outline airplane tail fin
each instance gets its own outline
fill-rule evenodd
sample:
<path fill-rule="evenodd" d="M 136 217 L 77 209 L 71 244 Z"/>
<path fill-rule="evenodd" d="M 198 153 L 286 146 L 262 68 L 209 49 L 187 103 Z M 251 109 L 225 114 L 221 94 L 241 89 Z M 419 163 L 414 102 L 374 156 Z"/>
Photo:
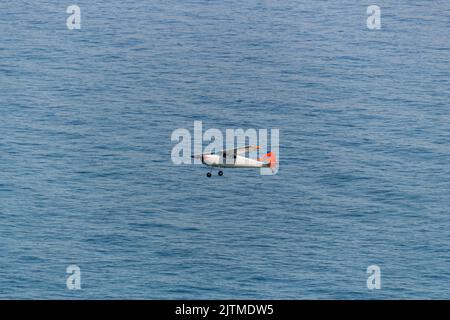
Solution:
<path fill-rule="evenodd" d="M 275 172 L 277 164 L 277 158 L 275 152 L 272 151 L 271 153 L 270 151 L 269 166 L 273 173 L 274 172 Z"/>
<path fill-rule="evenodd" d="M 275 169 L 277 164 L 277 158 L 275 152 L 271 151 L 257 160 L 262 161 L 268 161 L 267 166 L 274 172 Z"/>

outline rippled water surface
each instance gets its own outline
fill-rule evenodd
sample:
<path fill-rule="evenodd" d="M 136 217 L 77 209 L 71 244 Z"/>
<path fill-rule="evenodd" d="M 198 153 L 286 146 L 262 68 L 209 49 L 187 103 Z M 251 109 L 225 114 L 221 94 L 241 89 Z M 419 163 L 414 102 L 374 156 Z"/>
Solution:
<path fill-rule="evenodd" d="M 211 1 L 201 0 L 179 1 L 77 1 L 82 15 L 82 30 L 67 30 L 67 4 L 57 0 L 1 1 L 0 6 L 0 298 L 74 298 L 78 299 L 119 298 L 257 298 L 295 299 L 314 298 L 450 298 L 450 3 L 446 1 L 380 1 L 382 30 L 369 30 L 366 25 L 366 4 L 355 1 Z M 202 166 L 177 166 L 171 163 L 171 132 L 177 128 L 193 129 L 193 120 L 203 120 L 203 128 L 280 128 L 280 170 L 276 176 L 261 176 L 254 170 L 226 170 L 224 176 L 207 179 Z M 66 288 L 66 266 L 77 263 L 82 271 L 82 291 L 71 291 Z M 381 267 L 382 290 L 367 290 L 367 266 L 375 264 Z"/>

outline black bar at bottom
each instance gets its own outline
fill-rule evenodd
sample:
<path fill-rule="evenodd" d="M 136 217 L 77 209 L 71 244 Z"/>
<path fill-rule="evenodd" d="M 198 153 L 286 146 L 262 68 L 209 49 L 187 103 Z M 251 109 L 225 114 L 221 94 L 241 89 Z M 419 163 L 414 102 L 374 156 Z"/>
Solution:
<path fill-rule="evenodd" d="M 358 300 L 354 301 L 342 300 L 230 300 L 114 300 L 110 301 L 100 300 L 67 300 L 59 301 L 36 300 L 32 301 L 0 301 L 0 308 L 4 311 L 10 307 L 16 316 L 23 312 L 29 314 L 35 311 L 45 311 L 45 313 L 53 313 L 57 310 L 64 310 L 72 316 L 78 316 L 92 315 L 92 310 L 101 314 L 110 313 L 116 316 L 128 317 L 132 314 L 140 314 L 145 319 L 171 320 L 210 319 L 258 319 L 258 320 L 303 318 L 307 315 L 322 316 L 329 315 L 336 316 L 343 315 L 378 316 L 386 316 L 386 307 L 400 307 L 403 314 L 408 313 L 414 314 L 425 307 L 432 307 L 434 311 L 439 306 L 448 307 L 448 301 L 422 301 L 418 300 L 398 301 L 382 301 L 378 300 L 368 301 Z"/>

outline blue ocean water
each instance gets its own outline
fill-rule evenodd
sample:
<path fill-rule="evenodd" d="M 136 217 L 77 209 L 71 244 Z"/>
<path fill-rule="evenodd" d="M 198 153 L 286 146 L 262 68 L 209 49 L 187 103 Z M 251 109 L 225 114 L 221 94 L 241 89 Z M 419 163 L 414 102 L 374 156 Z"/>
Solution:
<path fill-rule="evenodd" d="M 446 1 L 324 1 L 228 0 L 149 1 L 113 0 L 105 2 L 82 0 L 67 4 L 57 0 L 1 1 L 0 6 L 0 298 L 61 299 L 201 299 L 220 298 L 327 299 L 450 298 L 450 3 Z M 175 166 L 171 161 L 171 132 L 179 127 L 193 130 L 193 120 L 203 121 L 204 128 L 280 128 L 280 169 L 276 176 L 261 176 L 254 170 L 226 170 L 224 176 L 207 179 L 202 166 Z M 66 289 L 66 268 L 73 263 L 82 269 L 81 291 Z M 66 29 L 67 7 L 73 3 L 81 7 L 81 30 Z M 375 264 L 381 268 L 382 289 L 368 291 L 366 268 Z M 381 7 L 381 30 L 368 30 L 366 8 L 372 3 Z"/>

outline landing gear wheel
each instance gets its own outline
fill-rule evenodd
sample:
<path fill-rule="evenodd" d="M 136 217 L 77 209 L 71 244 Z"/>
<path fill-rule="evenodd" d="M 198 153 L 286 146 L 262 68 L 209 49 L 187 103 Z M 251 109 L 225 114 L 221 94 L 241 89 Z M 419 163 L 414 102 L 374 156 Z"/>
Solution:
<path fill-rule="evenodd" d="M 212 176 L 212 175 L 209 171 L 206 175 L 208 178 Z"/>
<path fill-rule="evenodd" d="M 219 176 L 223 176 L 223 171 L 219 171 L 218 174 Z"/>

